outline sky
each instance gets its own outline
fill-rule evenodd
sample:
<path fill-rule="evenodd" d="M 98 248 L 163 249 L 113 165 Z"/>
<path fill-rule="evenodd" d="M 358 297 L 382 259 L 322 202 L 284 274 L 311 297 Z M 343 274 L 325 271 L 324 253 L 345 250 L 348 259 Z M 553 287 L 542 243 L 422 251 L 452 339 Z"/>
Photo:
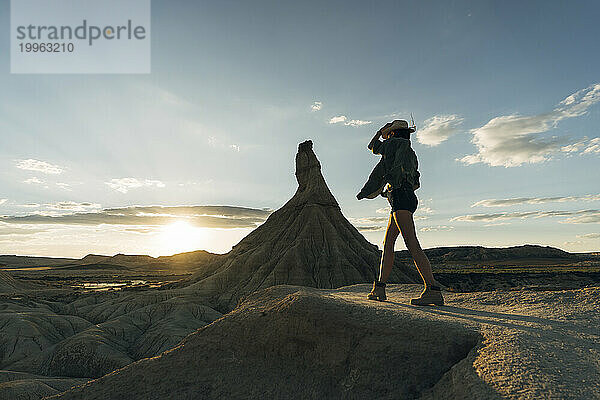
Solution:
<path fill-rule="evenodd" d="M 366 147 L 375 131 L 388 121 L 413 117 L 419 129 L 411 141 L 419 159 L 421 178 L 415 221 L 422 247 L 466 245 L 505 246 L 528 244 L 548 245 L 575 252 L 600 251 L 600 54 L 597 50 L 599 3 L 590 1 L 441 1 L 419 2 L 387 1 L 152 1 L 151 74 L 10 74 L 9 35 L 10 1 L 0 1 L 0 254 L 79 257 L 89 254 L 147 254 L 155 256 L 199 249 L 225 253 L 295 193 L 294 158 L 299 142 L 312 138 L 325 178 L 346 217 L 372 242 L 381 246 L 389 212 L 385 198 L 358 201 L 355 197 L 378 159 Z"/>

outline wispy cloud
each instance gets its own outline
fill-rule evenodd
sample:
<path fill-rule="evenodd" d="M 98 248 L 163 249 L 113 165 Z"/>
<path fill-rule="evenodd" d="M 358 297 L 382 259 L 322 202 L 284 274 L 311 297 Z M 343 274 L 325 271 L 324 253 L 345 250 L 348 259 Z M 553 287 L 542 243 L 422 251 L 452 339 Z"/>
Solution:
<path fill-rule="evenodd" d="M 28 159 L 24 160 L 17 160 L 16 167 L 23 170 L 34 171 L 46 174 L 61 174 L 64 170 L 62 167 L 48 163 L 43 161 L 32 159 Z"/>
<path fill-rule="evenodd" d="M 57 184 L 56 182 L 56 186 L 60 187 L 60 188 L 65 190 L 68 191 L 72 191 L 71 186 L 70 184 L 62 182 L 58 182 Z"/>
<path fill-rule="evenodd" d="M 439 225 L 437 226 L 429 226 L 420 228 L 420 231 L 423 232 L 430 232 L 447 231 L 452 230 L 455 228 L 453 226 Z"/>
<path fill-rule="evenodd" d="M 586 148 L 583 150 L 583 154 L 600 154 L 600 137 L 596 137 L 596 138 L 591 139 L 587 144 Z"/>
<path fill-rule="evenodd" d="M 480 206 L 487 207 L 498 207 L 525 204 L 538 204 L 554 202 L 568 202 L 587 201 L 585 202 L 594 201 L 600 201 L 600 194 L 590 195 L 580 196 L 547 197 L 525 197 L 519 198 L 497 199 L 487 199 L 479 201 L 471 205 L 471 207 L 476 207 Z"/>
<path fill-rule="evenodd" d="M 577 235 L 577 238 L 588 239 L 599 239 L 600 237 L 600 233 L 589 233 L 587 234 Z"/>
<path fill-rule="evenodd" d="M 463 118 L 454 114 L 449 115 L 441 115 L 432 117 L 424 121 L 424 126 L 417 133 L 417 139 L 419 143 L 431 146 L 436 146 L 445 141 L 451 136 L 457 132 L 459 125 L 463 123 Z"/>
<path fill-rule="evenodd" d="M 579 141 L 562 147 L 560 151 L 571 154 L 600 154 L 600 137 L 589 139 L 586 137 Z"/>
<path fill-rule="evenodd" d="M 341 123 L 347 121 L 347 117 L 343 115 L 339 116 L 332 117 L 329 121 L 329 124 L 334 124 Z"/>
<path fill-rule="evenodd" d="M 496 223 L 491 223 L 483 225 L 486 227 L 490 227 L 501 226 L 511 225 L 511 223 L 509 222 L 494 222 Z"/>
<path fill-rule="evenodd" d="M 346 121 L 343 125 L 356 127 L 360 126 L 367 125 L 372 123 L 372 121 L 368 121 L 353 119 L 355 120 Z"/>
<path fill-rule="evenodd" d="M 238 152 L 240 151 L 240 147 L 238 145 L 234 144 L 230 144 L 229 147 L 232 150 Z"/>
<path fill-rule="evenodd" d="M 310 107 L 312 112 L 320 111 L 322 108 L 322 102 L 318 101 L 315 101 Z"/>
<path fill-rule="evenodd" d="M 19 216 L 0 216 L 0 223 L 10 224 L 69 225 L 98 225 L 102 224 L 113 225 L 160 226 L 183 220 L 197 227 L 232 229 L 237 228 L 253 228 L 265 221 L 272 211 L 270 210 L 230 206 L 132 206 L 130 207 L 105 209 L 93 212 L 76 212 L 58 215 L 48 215 L 34 214 Z M 96 205 L 90 203 L 78 203 L 80 204 L 90 204 L 89 208 Z"/>
<path fill-rule="evenodd" d="M 165 184 L 158 180 L 154 180 L 144 179 L 140 180 L 136 178 L 120 178 L 118 179 L 112 179 L 108 182 L 104 183 L 110 187 L 110 188 L 122 193 L 127 193 L 129 190 L 139 188 L 145 187 L 149 187 L 164 188 Z"/>
<path fill-rule="evenodd" d="M 388 214 L 385 216 L 375 216 L 352 218 L 347 219 L 360 231 L 374 231 L 385 230 L 389 221 L 390 215 L 389 217 L 390 212 L 389 208 L 380 208 L 375 212 L 382 214 Z M 413 220 L 426 220 L 430 218 L 427 216 L 415 215 Z"/>
<path fill-rule="evenodd" d="M 568 217 L 560 222 L 565 223 L 579 224 L 588 223 L 600 223 L 600 210 L 578 210 L 576 211 L 539 211 L 517 212 L 508 212 L 484 214 L 476 214 L 453 217 L 450 221 L 475 222 L 485 222 L 505 220 L 516 219 L 539 218 L 550 217 Z"/>
<path fill-rule="evenodd" d="M 46 231 L 43 229 L 33 228 L 29 227 L 23 228 L 24 227 L 13 226 L 9 224 L 0 224 L 0 236 L 26 235 L 29 235 Z"/>
<path fill-rule="evenodd" d="M 600 101 L 600 84 L 595 84 L 572 94 L 559 103 L 551 112 L 530 116 L 524 116 L 516 114 L 502 116 L 494 118 L 481 127 L 471 130 L 473 137 L 472 142 L 476 145 L 478 152 L 459 159 L 466 164 L 484 163 L 493 166 L 515 167 L 527 163 L 539 163 L 547 160 L 554 154 L 569 145 L 567 138 L 554 136 L 549 137 L 541 135 L 557 127 L 559 122 L 566 119 L 581 116 L 587 113 L 590 107 Z"/>
<path fill-rule="evenodd" d="M 8 201 L 8 199 L 0 199 L 0 205 L 2 205 Z"/>
<path fill-rule="evenodd" d="M 340 115 L 342 116 L 337 116 L 333 117 L 329 120 L 329 124 L 335 124 L 342 123 L 346 126 L 358 127 L 360 126 L 367 125 L 372 123 L 372 121 L 358 120 L 359 119 L 348 120 L 348 118 L 344 115 Z"/>
<path fill-rule="evenodd" d="M 382 217 L 365 217 L 353 218 L 349 218 L 349 221 L 353 224 L 359 225 L 362 224 L 372 224 L 387 223 L 389 219 L 389 216 L 386 216 Z"/>
<path fill-rule="evenodd" d="M 71 201 L 65 201 L 51 204 L 45 204 L 44 206 L 50 210 L 65 211 L 80 212 L 92 210 L 101 209 L 101 205 L 96 203 L 83 202 L 79 203 Z"/>
<path fill-rule="evenodd" d="M 33 178 L 29 178 L 23 181 L 23 183 L 30 184 L 37 184 L 41 185 L 45 183 L 45 182 L 41 180 L 36 177 L 31 177 Z"/>
<path fill-rule="evenodd" d="M 24 204 L 18 205 L 19 207 L 26 208 L 39 208 L 41 205 L 37 203 L 27 203 L 29 204 Z"/>
<path fill-rule="evenodd" d="M 383 231 L 386 229 L 386 226 L 357 226 L 356 228 L 360 231 L 366 232 L 370 232 Z"/>

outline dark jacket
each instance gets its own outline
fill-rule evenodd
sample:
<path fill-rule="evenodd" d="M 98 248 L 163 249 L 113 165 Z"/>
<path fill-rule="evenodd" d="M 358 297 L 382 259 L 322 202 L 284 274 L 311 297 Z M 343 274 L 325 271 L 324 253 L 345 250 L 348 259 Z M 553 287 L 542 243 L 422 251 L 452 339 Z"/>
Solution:
<path fill-rule="evenodd" d="M 382 155 L 382 158 L 372 171 L 367 181 L 357 196 L 358 199 L 367 198 L 371 199 L 382 193 L 387 183 L 390 185 L 390 189 L 399 188 L 403 185 L 411 187 L 415 190 L 420 187 L 420 175 L 418 171 L 418 161 L 415 153 L 410 145 L 410 140 L 396 137 L 392 137 L 382 142 L 380 141 L 375 141 L 372 149 L 373 153 Z"/>

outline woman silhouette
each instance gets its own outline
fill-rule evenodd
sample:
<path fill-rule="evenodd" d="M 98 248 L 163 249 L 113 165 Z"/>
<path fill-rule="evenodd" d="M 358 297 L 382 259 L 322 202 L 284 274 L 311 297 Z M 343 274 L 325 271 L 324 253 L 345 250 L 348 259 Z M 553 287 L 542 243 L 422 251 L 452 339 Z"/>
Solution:
<path fill-rule="evenodd" d="M 425 288 L 420 297 L 411 300 L 412 305 L 443 305 L 444 301 L 439 287 L 433 276 L 430 263 L 422 249 L 416 235 L 413 214 L 417 207 L 418 201 L 414 192 L 419 186 L 418 164 L 416 155 L 410 146 L 410 134 L 416 131 L 414 127 L 409 127 L 407 121 L 401 120 L 396 120 L 383 126 L 374 136 L 368 146 L 373 153 L 382 155 L 385 166 L 385 177 L 387 196 L 391 208 L 391 212 L 386 230 L 378 280 L 374 281 L 373 288 L 367 299 L 382 301 L 386 300 L 385 286 L 393 265 L 394 257 L 394 248 L 397 237 L 401 234 L 408 249 L 423 280 Z M 380 142 L 380 137 L 385 140 Z"/>

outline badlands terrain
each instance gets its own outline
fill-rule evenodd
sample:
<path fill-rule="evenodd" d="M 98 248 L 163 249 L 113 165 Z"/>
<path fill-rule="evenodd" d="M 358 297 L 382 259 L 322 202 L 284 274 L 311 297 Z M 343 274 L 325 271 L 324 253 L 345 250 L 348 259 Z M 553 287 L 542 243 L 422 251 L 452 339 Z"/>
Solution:
<path fill-rule="evenodd" d="M 397 252 L 387 303 L 366 301 L 380 255 L 378 247 L 368 242 L 344 216 L 321 174 L 321 166 L 309 141 L 299 145 L 296 161 L 297 191 L 293 197 L 224 256 L 200 251 L 166 257 L 89 255 L 81 259 L 0 256 L 0 399 L 103 399 L 332 398 L 413 399 L 562 398 L 585 399 L 600 398 L 600 256 L 596 254 L 572 254 L 548 247 L 522 246 L 502 249 L 477 247 L 437 248 L 427 250 L 439 281 L 448 287 L 445 307 L 412 307 L 408 300 L 421 290 L 419 277 L 407 252 Z"/>

